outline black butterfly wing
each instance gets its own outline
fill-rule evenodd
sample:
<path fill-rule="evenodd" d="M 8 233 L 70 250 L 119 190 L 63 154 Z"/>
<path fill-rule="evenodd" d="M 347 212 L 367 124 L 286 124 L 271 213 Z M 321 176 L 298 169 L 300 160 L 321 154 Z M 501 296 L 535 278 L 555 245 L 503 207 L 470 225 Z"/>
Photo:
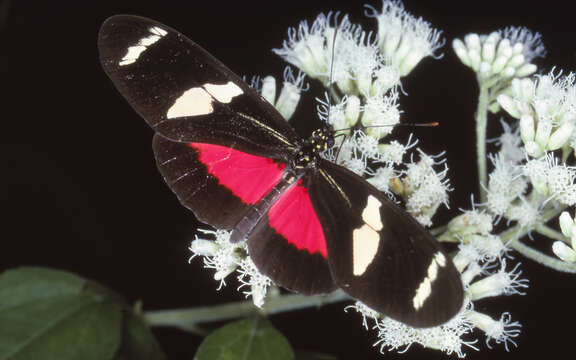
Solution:
<path fill-rule="evenodd" d="M 328 260 L 335 283 L 345 291 L 371 308 L 399 321 L 415 327 L 427 327 L 439 325 L 451 319 L 463 306 L 463 289 L 459 274 L 452 262 L 432 235 L 415 220 L 367 182 L 348 170 L 324 160 L 319 160 L 319 168 L 309 182 L 310 196 L 325 231 L 328 253 Z"/>
<path fill-rule="evenodd" d="M 328 265 L 326 241 L 323 228 L 312 204 L 308 190 L 301 180 L 284 190 L 265 212 L 247 239 L 249 252 L 251 258 L 259 270 L 270 278 L 278 285 L 290 290 L 307 295 L 317 294 L 330 292 L 336 288 Z"/>
<path fill-rule="evenodd" d="M 158 168 L 169 186 L 174 192 L 183 205 L 193 211 L 198 219 L 220 229 L 232 229 L 243 217 L 248 208 L 256 204 L 282 179 L 284 165 L 268 158 L 246 153 L 224 146 L 200 143 L 186 143 L 174 142 L 156 133 L 153 140 L 153 148 Z"/>
<path fill-rule="evenodd" d="M 260 200 L 281 178 L 284 166 L 283 162 L 294 150 L 297 137 L 292 128 L 273 107 L 236 75 L 198 45 L 170 27 L 142 17 L 119 15 L 106 20 L 99 33 L 98 44 L 102 66 L 119 91 L 156 132 L 153 146 L 159 170 L 182 204 L 192 210 L 200 220 L 219 228 L 230 229 L 241 219 L 246 209 Z"/>
<path fill-rule="evenodd" d="M 137 16 L 117 15 L 106 20 L 100 30 L 98 44 L 102 66 L 119 91 L 156 132 L 169 139 L 179 142 L 191 142 L 214 143 L 265 156 L 282 158 L 294 150 L 294 144 L 298 138 L 291 127 L 272 106 L 235 74 L 201 47 L 183 35 L 167 26 L 152 20 Z"/>

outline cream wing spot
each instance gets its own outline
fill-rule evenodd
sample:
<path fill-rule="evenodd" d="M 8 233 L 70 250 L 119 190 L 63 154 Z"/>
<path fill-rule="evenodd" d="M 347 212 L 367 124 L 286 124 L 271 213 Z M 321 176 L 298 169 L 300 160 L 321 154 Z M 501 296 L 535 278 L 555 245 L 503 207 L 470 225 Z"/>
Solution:
<path fill-rule="evenodd" d="M 420 284 L 417 289 L 413 298 L 413 306 L 415 310 L 419 310 L 423 306 L 425 302 L 429 297 L 431 293 L 432 287 L 433 282 L 437 279 L 438 273 L 439 268 L 446 266 L 446 258 L 441 252 L 437 252 L 434 256 L 427 270 L 426 275 L 424 279 Z"/>
<path fill-rule="evenodd" d="M 158 41 L 168 33 L 165 30 L 155 26 L 150 28 L 149 31 L 152 34 L 139 40 L 137 44 L 129 47 L 126 54 L 119 63 L 120 67 L 134 63 L 147 48 Z"/>
<path fill-rule="evenodd" d="M 362 218 L 365 223 L 371 227 L 376 231 L 380 231 L 383 227 L 381 219 L 380 210 L 382 204 L 374 195 L 369 195 L 368 200 L 367 198 L 367 203 L 362 213 Z"/>
<path fill-rule="evenodd" d="M 208 83 L 203 86 L 207 92 L 220 102 L 225 103 L 230 103 L 234 97 L 243 94 L 243 90 L 241 88 L 231 81 L 227 82 L 229 83 L 223 84 L 212 84 Z"/>
<path fill-rule="evenodd" d="M 168 32 L 161 28 L 156 26 L 150 28 L 150 32 L 157 35 L 162 37 L 166 35 L 167 35 Z"/>
<path fill-rule="evenodd" d="M 373 261 L 378 251 L 380 240 L 380 234 L 368 225 L 364 224 L 363 226 L 353 231 L 353 273 L 356 277 L 362 275 Z"/>
<path fill-rule="evenodd" d="M 437 276 L 438 272 L 438 265 L 436 261 L 433 261 L 428 268 L 427 273 L 427 277 L 431 282 L 435 280 Z"/>
<path fill-rule="evenodd" d="M 181 117 L 203 115 L 212 113 L 213 111 L 212 100 L 213 102 L 212 96 L 206 92 L 207 91 L 200 87 L 195 87 L 184 92 L 180 97 L 176 99 L 173 105 L 168 109 L 167 114 L 168 119 Z"/>
<path fill-rule="evenodd" d="M 444 267 L 446 264 L 446 259 L 443 253 L 439 252 L 437 252 L 434 258 L 440 267 Z"/>
<path fill-rule="evenodd" d="M 136 45 L 138 46 L 132 46 L 128 48 L 127 53 L 122 59 L 119 63 L 120 66 L 123 66 L 131 64 L 135 62 L 139 57 L 144 50 L 146 50 L 146 46 L 142 46 Z"/>
<path fill-rule="evenodd" d="M 431 293 L 431 281 L 427 278 L 421 282 L 421 283 L 416 292 L 416 294 L 413 299 L 413 305 L 414 309 L 419 310 L 423 305 L 425 301 L 429 296 Z"/>

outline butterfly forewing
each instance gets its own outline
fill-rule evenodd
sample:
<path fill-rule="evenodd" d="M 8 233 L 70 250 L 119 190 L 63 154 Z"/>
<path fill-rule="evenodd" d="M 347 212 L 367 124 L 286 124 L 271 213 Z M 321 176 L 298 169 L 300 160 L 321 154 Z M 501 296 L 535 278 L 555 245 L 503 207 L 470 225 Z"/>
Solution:
<path fill-rule="evenodd" d="M 98 44 L 103 67 L 119 91 L 156 132 L 153 146 L 159 170 L 182 204 L 192 210 L 200 220 L 219 228 L 230 229 L 240 220 L 248 207 L 258 202 L 282 177 L 284 161 L 295 149 L 296 136 L 293 130 L 271 105 L 264 100 L 229 69 L 195 43 L 171 28 L 147 18 L 120 15 L 109 18 L 100 29 Z M 219 145 L 218 150 L 208 144 Z"/>
<path fill-rule="evenodd" d="M 240 150 L 271 157 L 283 158 L 294 150 L 294 144 L 297 139 L 295 132 L 271 105 L 219 61 L 191 40 L 167 26 L 146 18 L 119 15 L 110 18 L 102 25 L 98 42 L 101 62 L 105 71 L 120 92 L 156 132 L 169 139 L 180 142 L 204 142 L 230 146 Z"/>
<path fill-rule="evenodd" d="M 232 229 L 242 218 L 248 207 L 257 203 L 279 182 L 283 174 L 284 165 L 271 159 L 238 151 L 228 147 L 216 145 L 199 143 L 181 143 L 172 141 L 156 134 L 153 141 L 153 147 L 158 168 L 169 186 L 174 192 L 182 204 L 193 211 L 199 220 L 221 229 Z"/>
<path fill-rule="evenodd" d="M 375 310 L 397 320 L 416 327 L 426 327 L 438 325 L 449 320 L 461 309 L 463 302 L 463 289 L 458 272 L 437 241 L 414 219 L 389 200 L 384 194 L 350 171 L 327 161 L 321 161 L 320 169 L 310 182 L 310 192 L 312 201 L 325 230 L 328 248 L 329 264 L 335 283 L 349 294 Z"/>

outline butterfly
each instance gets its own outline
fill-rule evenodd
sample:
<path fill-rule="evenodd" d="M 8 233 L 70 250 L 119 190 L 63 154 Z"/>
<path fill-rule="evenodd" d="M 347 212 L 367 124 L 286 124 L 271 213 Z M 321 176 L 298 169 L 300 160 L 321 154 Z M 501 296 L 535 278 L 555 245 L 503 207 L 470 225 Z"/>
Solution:
<path fill-rule="evenodd" d="M 334 133 L 326 128 L 318 129 L 308 138 L 302 139 L 272 105 L 218 60 L 201 47 L 170 27 L 144 17 L 117 15 L 106 20 L 99 31 L 98 43 L 101 65 L 121 94 L 154 131 L 153 149 L 159 171 L 182 205 L 191 210 L 199 220 L 219 229 L 232 230 L 231 242 L 246 241 L 251 258 L 259 270 L 279 286 L 303 294 L 321 294 L 340 288 L 369 307 L 389 317 L 414 327 L 436 326 L 449 320 L 462 308 L 464 294 L 460 274 L 434 237 L 411 216 L 364 179 L 343 167 L 324 159 L 319 154 L 334 144 Z"/>

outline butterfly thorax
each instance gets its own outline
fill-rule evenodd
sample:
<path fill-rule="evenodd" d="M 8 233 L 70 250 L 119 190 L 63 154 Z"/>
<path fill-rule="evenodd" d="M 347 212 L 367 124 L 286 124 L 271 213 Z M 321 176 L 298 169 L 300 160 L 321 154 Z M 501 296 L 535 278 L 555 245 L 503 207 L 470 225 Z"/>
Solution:
<path fill-rule="evenodd" d="M 320 153 L 328 149 L 334 145 L 334 136 L 332 131 L 327 128 L 321 128 L 312 132 L 309 138 L 303 141 L 295 155 L 292 162 L 293 169 L 304 169 L 308 168 L 313 164 Z"/>

